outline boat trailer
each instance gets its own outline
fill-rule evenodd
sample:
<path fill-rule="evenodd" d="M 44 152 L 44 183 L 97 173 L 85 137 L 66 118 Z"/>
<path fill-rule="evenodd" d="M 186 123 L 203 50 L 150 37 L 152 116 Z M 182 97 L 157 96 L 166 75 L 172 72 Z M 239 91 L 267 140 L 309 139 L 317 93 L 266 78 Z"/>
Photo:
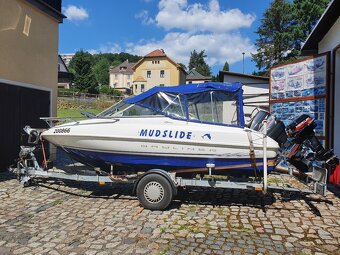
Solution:
<path fill-rule="evenodd" d="M 100 184 L 111 183 L 132 183 L 134 186 L 134 194 L 136 194 L 140 203 L 144 208 L 152 210 L 164 210 L 169 206 L 173 198 L 177 193 L 178 188 L 195 187 L 234 189 L 252 190 L 261 192 L 265 194 L 268 192 L 299 192 L 305 194 L 317 193 L 325 197 L 327 188 L 327 179 L 328 173 L 327 168 L 317 164 L 313 164 L 310 171 L 305 175 L 305 180 L 313 185 L 311 189 L 300 189 L 291 187 L 273 186 L 268 184 L 268 180 L 266 152 L 267 137 L 266 128 L 264 128 L 263 137 L 264 150 L 263 148 L 264 159 L 263 162 L 264 166 L 263 175 L 260 179 L 250 181 L 247 179 L 228 180 L 220 179 L 213 175 L 215 164 L 206 164 L 207 169 L 205 177 L 195 178 L 189 179 L 176 176 L 176 172 L 168 172 L 161 169 L 151 169 L 145 172 L 139 172 L 135 174 L 125 175 L 113 175 L 113 171 L 108 173 L 96 168 L 90 173 L 76 174 L 54 168 L 48 168 L 44 159 L 44 168 L 40 166 L 34 153 L 40 138 L 37 130 L 25 127 L 25 131 L 29 136 L 28 141 L 33 146 L 21 146 L 18 162 L 13 170 L 16 174 L 19 182 L 25 187 L 29 186 L 35 178 L 48 178 L 88 182 L 95 182 Z M 289 167 L 286 174 L 293 176 L 297 173 L 294 169 Z"/>

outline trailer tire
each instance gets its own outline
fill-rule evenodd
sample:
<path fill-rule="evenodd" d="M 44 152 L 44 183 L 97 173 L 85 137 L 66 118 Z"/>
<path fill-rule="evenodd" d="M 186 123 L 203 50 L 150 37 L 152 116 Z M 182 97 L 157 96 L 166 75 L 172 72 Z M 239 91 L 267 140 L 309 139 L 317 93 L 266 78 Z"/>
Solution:
<path fill-rule="evenodd" d="M 148 174 L 141 179 L 138 184 L 136 190 L 138 199 L 140 203 L 145 209 L 156 210 L 165 210 L 170 204 L 172 200 L 173 194 L 171 185 L 168 180 L 164 177 L 158 174 Z"/>

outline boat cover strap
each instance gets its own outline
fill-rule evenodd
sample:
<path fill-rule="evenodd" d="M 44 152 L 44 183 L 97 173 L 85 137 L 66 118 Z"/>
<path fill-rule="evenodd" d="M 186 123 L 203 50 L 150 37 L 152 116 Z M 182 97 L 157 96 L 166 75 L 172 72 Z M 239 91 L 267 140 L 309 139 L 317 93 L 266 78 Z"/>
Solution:
<path fill-rule="evenodd" d="M 257 170 L 256 161 L 254 145 L 251 133 L 250 129 L 249 131 L 248 129 L 247 133 L 249 141 L 249 149 L 250 149 L 249 153 L 251 162 L 251 166 L 253 167 L 255 171 Z"/>

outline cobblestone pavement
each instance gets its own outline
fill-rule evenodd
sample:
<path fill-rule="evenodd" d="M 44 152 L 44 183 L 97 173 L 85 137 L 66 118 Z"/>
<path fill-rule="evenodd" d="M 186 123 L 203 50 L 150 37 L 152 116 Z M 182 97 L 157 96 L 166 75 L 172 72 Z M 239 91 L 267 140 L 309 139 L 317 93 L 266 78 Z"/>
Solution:
<path fill-rule="evenodd" d="M 248 191 L 226 190 L 205 190 L 189 191 L 177 199 L 169 210 L 163 212 L 144 210 L 140 207 L 137 199 L 130 195 L 133 187 L 121 185 L 113 188 L 72 182 L 63 184 L 49 181 L 27 188 L 22 188 L 10 173 L 0 173 L 0 255 L 13 254 L 84 254 L 88 255 L 121 254 L 300 254 L 340 254 L 340 198 L 329 192 L 326 198 L 315 195 L 306 196 L 287 194 L 278 194 L 262 199 L 259 193 Z M 260 203 L 265 203 L 265 209 Z"/>

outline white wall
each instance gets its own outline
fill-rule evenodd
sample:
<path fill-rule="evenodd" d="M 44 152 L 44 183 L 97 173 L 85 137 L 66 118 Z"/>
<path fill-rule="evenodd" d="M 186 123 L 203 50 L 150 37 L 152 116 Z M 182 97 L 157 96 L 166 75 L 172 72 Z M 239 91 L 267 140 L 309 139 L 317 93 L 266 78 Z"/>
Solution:
<path fill-rule="evenodd" d="M 240 82 L 243 84 L 242 89 L 243 87 L 244 104 L 245 104 L 244 108 L 245 120 L 246 123 L 250 121 L 250 115 L 256 107 L 265 108 L 269 109 L 269 83 L 265 80 L 258 79 L 249 77 L 235 76 L 224 74 L 224 78 L 223 81 L 231 83 L 234 82 Z M 259 83 L 257 84 L 249 84 L 251 83 Z"/>
<path fill-rule="evenodd" d="M 340 156 L 340 49 L 336 51 L 336 62 L 335 71 L 335 93 L 334 97 L 335 101 L 334 112 L 334 151 L 336 155 Z"/>
<path fill-rule="evenodd" d="M 319 53 L 323 53 L 328 51 L 332 51 L 340 42 L 340 18 L 338 18 L 336 22 L 319 43 L 318 48 L 319 46 Z"/>
<path fill-rule="evenodd" d="M 210 82 L 212 80 L 192 80 L 190 81 L 186 80 L 186 84 L 197 84 L 206 82 Z"/>
<path fill-rule="evenodd" d="M 109 85 L 114 88 L 123 89 L 130 89 L 133 83 L 133 74 L 119 73 L 110 73 L 110 80 Z M 117 79 L 116 77 L 117 74 Z M 129 77 L 130 74 L 130 79 Z"/>
<path fill-rule="evenodd" d="M 334 150 L 337 155 L 340 156 L 340 101 L 339 103 L 340 95 L 340 62 L 339 49 L 336 53 L 336 64 L 334 72 L 335 72 L 334 77 L 335 77 L 334 106 Z M 336 22 L 319 43 L 318 48 L 319 46 L 319 53 L 322 53 L 330 51 L 332 54 L 332 50 L 340 43 L 340 18 L 338 18 Z M 331 61 L 333 60 L 333 56 L 330 57 Z M 332 61 L 330 65 L 332 67 Z"/>

